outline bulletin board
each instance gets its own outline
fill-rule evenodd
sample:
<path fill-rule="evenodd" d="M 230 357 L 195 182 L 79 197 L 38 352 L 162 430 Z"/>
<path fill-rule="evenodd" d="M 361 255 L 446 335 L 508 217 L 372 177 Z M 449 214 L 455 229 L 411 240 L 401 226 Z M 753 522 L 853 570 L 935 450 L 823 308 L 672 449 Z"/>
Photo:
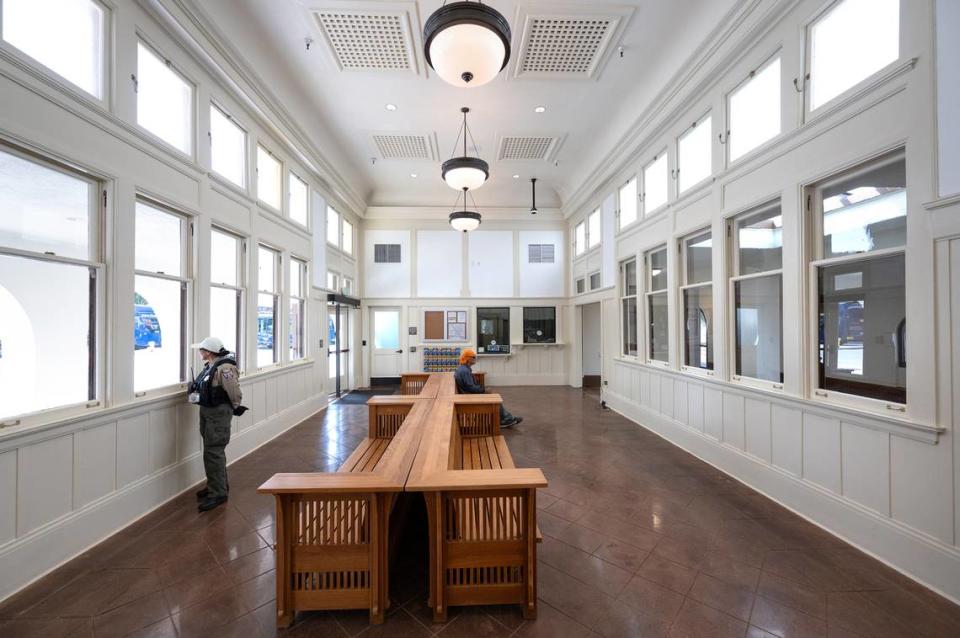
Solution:
<path fill-rule="evenodd" d="M 467 308 L 459 307 L 451 308 L 428 308 L 423 310 L 423 331 L 422 342 L 441 342 L 464 343 L 469 341 L 468 319 L 469 313 Z"/>

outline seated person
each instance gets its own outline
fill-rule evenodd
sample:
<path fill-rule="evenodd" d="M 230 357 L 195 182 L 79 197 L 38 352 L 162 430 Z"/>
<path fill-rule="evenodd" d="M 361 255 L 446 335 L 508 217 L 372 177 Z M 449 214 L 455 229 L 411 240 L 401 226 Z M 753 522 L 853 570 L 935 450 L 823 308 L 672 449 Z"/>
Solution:
<path fill-rule="evenodd" d="M 485 389 L 476 383 L 472 371 L 472 366 L 476 364 L 477 358 L 476 353 L 471 349 L 463 349 L 459 360 L 460 364 L 454 374 L 456 386 L 459 393 L 480 394 L 485 393 Z M 509 428 L 522 422 L 523 418 L 510 414 L 501 403 L 500 408 L 500 424 L 501 428 Z"/>

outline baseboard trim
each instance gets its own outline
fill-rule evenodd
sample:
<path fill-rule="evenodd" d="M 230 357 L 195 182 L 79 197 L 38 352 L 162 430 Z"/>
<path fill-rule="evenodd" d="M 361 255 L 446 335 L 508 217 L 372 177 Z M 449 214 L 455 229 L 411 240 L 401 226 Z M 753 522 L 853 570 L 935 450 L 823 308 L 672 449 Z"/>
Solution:
<path fill-rule="evenodd" d="M 605 389 L 603 396 L 609 407 L 618 413 L 780 504 L 804 519 L 849 543 L 911 579 L 929 588 L 955 603 L 960 604 L 960 551 L 939 541 L 860 506 L 831 492 L 763 462 L 736 448 L 723 444 L 680 422 L 654 412 L 623 396 Z"/>
<path fill-rule="evenodd" d="M 0 549 L 0 602 L 33 583 L 128 526 L 143 518 L 196 485 L 203 479 L 202 461 L 199 454 L 193 454 L 175 464 L 132 483 L 19 538 Z M 257 424 L 233 434 L 229 448 L 240 453 L 229 461 L 231 465 L 327 406 L 327 397 L 319 395 L 289 407 Z"/>
<path fill-rule="evenodd" d="M 522 374 L 516 375 L 491 373 L 487 372 L 486 385 L 491 386 L 523 386 L 546 385 L 567 385 L 567 374 Z"/>

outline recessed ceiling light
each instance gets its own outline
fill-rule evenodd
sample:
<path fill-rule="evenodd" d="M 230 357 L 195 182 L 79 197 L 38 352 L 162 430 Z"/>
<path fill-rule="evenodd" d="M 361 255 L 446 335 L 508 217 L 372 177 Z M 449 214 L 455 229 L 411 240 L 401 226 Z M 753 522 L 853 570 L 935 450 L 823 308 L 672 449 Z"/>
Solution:
<path fill-rule="evenodd" d="M 412 178 L 417 178 L 418 176 L 418 174 L 416 173 L 411 173 L 410 176 Z"/>
<path fill-rule="evenodd" d="M 515 174 L 511 177 L 514 179 L 519 179 L 520 176 L 517 174 Z"/>
<path fill-rule="evenodd" d="M 392 112 L 397 110 L 397 106 L 396 105 L 391 103 L 387 103 L 385 106 L 385 109 Z"/>
<path fill-rule="evenodd" d="M 534 108 L 535 113 L 543 113 L 547 110 L 545 106 L 538 106 Z"/>

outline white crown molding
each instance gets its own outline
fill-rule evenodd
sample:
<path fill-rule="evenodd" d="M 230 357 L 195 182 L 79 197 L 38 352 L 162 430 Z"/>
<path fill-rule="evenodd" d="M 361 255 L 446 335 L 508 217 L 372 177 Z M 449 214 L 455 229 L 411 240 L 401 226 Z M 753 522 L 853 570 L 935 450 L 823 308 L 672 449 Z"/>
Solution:
<path fill-rule="evenodd" d="M 137 0 L 138 3 L 170 31 L 170 35 L 180 41 L 195 59 L 237 97 L 258 120 L 260 125 L 275 135 L 314 175 L 319 182 L 326 198 L 361 218 L 366 207 L 366 200 L 339 172 L 318 148 L 262 80 L 243 60 L 241 55 L 213 24 L 208 15 L 196 0 Z"/>
<path fill-rule="evenodd" d="M 366 209 L 365 220 L 409 220 L 446 221 L 452 210 L 449 206 L 371 206 Z M 484 221 L 526 221 L 531 223 L 550 222 L 562 222 L 564 218 L 559 208 L 540 208 L 535 216 L 530 214 L 529 208 L 523 207 L 480 207 Z"/>

